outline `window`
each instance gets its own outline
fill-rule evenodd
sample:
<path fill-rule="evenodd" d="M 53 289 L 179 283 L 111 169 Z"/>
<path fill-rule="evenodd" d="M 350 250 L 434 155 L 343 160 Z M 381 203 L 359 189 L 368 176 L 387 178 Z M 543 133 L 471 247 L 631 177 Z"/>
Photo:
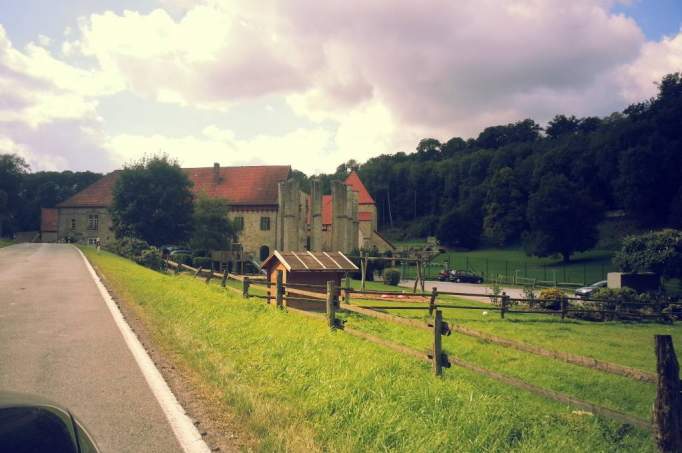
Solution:
<path fill-rule="evenodd" d="M 270 253 L 269 248 L 269 247 L 264 245 L 260 247 L 260 254 L 259 252 L 260 261 L 263 261 L 267 259 Z"/>
<path fill-rule="evenodd" d="M 76 220 L 77 219 L 73 218 L 71 220 L 71 230 L 75 230 L 76 228 Z"/>
<path fill-rule="evenodd" d="M 97 215 L 89 215 L 88 218 L 88 230 L 98 230 L 99 222 L 99 216 Z"/>
<path fill-rule="evenodd" d="M 260 229 L 263 231 L 269 231 L 270 229 L 270 217 L 261 217 L 260 222 Z"/>
<path fill-rule="evenodd" d="M 244 226 L 244 218 L 240 216 L 239 217 L 235 217 L 233 222 L 234 224 L 235 229 L 239 231 L 243 230 Z"/>

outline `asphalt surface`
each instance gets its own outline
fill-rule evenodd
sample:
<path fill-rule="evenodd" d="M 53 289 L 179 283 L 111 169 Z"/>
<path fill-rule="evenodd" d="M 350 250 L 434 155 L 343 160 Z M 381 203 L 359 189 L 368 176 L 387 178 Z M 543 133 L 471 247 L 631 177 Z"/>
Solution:
<path fill-rule="evenodd" d="M 73 246 L 56 244 L 20 244 L 0 249 L 0 389 L 40 395 L 67 407 L 85 424 L 103 452 L 178 452 L 182 451 L 168 422 L 127 346 L 79 253 Z"/>
<path fill-rule="evenodd" d="M 485 283 L 481 284 L 467 283 L 444 282 L 427 280 L 425 283 L 425 289 L 428 293 L 435 286 L 438 291 L 457 292 L 471 294 L 466 296 L 459 296 L 457 297 L 485 302 L 489 302 L 491 298 L 483 296 L 487 294 L 492 294 L 492 290 Z M 505 287 L 501 289 L 512 298 L 524 298 L 525 296 L 522 289 L 516 288 Z M 400 286 L 413 288 L 414 280 L 408 280 L 406 281 L 401 281 Z"/>

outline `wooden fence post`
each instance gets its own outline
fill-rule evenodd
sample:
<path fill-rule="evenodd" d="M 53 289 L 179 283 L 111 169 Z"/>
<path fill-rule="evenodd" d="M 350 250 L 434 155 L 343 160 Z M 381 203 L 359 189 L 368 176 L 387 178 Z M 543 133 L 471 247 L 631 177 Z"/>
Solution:
<path fill-rule="evenodd" d="M 566 297 L 563 297 L 563 295 L 560 301 L 561 313 L 561 320 L 564 320 L 567 313 L 567 301 Z"/>
<path fill-rule="evenodd" d="M 279 309 L 283 307 L 283 298 L 284 294 L 283 281 L 283 273 L 282 269 L 277 271 L 276 290 L 276 305 Z"/>
<path fill-rule="evenodd" d="M 430 297 L 429 306 L 429 316 L 432 316 L 436 305 L 437 292 L 437 288 L 436 287 L 432 287 L 432 293 Z"/>
<path fill-rule="evenodd" d="M 433 364 L 433 368 L 434 374 L 438 376 L 442 375 L 442 311 L 437 309 L 435 313 L 434 324 L 434 337 L 433 350 L 432 352 L 433 356 L 432 360 Z"/>
<path fill-rule="evenodd" d="M 223 274 L 221 282 L 221 287 L 225 288 L 227 282 L 228 276 L 228 272 L 227 268 L 225 268 Z"/>
<path fill-rule="evenodd" d="M 267 291 L 267 304 L 271 304 L 272 295 L 271 292 L 272 283 L 270 279 L 270 274 L 269 276 L 268 274 L 266 283 Z"/>
<path fill-rule="evenodd" d="M 336 286 L 334 281 L 327 281 L 326 307 L 326 311 L 328 323 L 330 329 L 335 329 L 336 327 L 335 313 L 336 309 L 335 304 Z"/>
<path fill-rule="evenodd" d="M 344 300 L 345 304 L 350 304 L 351 302 L 351 280 L 349 275 L 346 275 L 345 279 L 345 283 Z"/>
<path fill-rule="evenodd" d="M 243 298 L 247 298 L 248 300 L 249 294 L 250 281 L 248 277 L 244 277 L 242 283 L 243 288 L 242 289 L 242 294 Z"/>
<path fill-rule="evenodd" d="M 199 267 L 196 271 L 193 277 L 196 278 L 201 272 L 203 268 L 201 267 L 203 266 L 199 266 Z"/>
<path fill-rule="evenodd" d="M 507 296 L 505 292 L 502 293 L 501 302 L 501 307 L 500 314 L 502 319 L 504 319 L 507 308 L 508 300 L 509 300 L 509 296 Z"/>
<path fill-rule="evenodd" d="M 655 442 L 659 452 L 669 453 L 682 451 L 682 397 L 680 393 L 680 386 L 679 367 L 671 337 L 670 335 L 655 335 L 655 351 L 657 359 L 657 390 L 653 413 Z"/>
<path fill-rule="evenodd" d="M 213 270 L 211 269 L 205 280 L 205 283 L 208 284 L 209 284 L 213 276 Z"/>
<path fill-rule="evenodd" d="M 181 264 L 179 263 L 177 263 L 177 265 L 175 269 L 175 275 L 179 274 L 181 270 Z"/>

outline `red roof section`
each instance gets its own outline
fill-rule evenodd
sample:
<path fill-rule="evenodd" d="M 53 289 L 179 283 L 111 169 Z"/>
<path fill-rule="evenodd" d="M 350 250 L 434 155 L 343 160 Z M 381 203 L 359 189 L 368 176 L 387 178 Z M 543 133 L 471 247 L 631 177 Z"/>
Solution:
<path fill-rule="evenodd" d="M 372 213 L 370 212 L 358 212 L 358 221 L 371 221 L 373 220 Z"/>
<path fill-rule="evenodd" d="M 203 193 L 212 198 L 220 198 L 228 200 L 230 204 L 239 205 L 278 205 L 278 183 L 288 179 L 290 171 L 290 166 L 244 166 L 242 167 L 221 167 L 219 172 L 220 176 L 219 182 L 214 181 L 214 167 L 183 169 L 194 183 L 193 193 Z"/>
<path fill-rule="evenodd" d="M 41 208 L 41 232 L 58 232 L 58 210 L 54 208 Z"/>
<path fill-rule="evenodd" d="M 331 195 L 323 195 L 322 200 L 322 225 L 332 225 L 332 213 L 333 209 L 332 202 L 333 200 Z"/>
<path fill-rule="evenodd" d="M 351 186 L 353 190 L 358 193 L 358 200 L 359 204 L 375 204 L 374 200 L 371 196 L 355 171 L 352 171 L 346 179 L 344 184 Z"/>
<path fill-rule="evenodd" d="M 278 183 L 287 180 L 290 172 L 290 166 L 245 166 L 241 167 L 219 167 L 219 179 L 217 183 L 214 176 L 214 167 L 194 168 L 183 169 L 194 184 L 192 191 L 196 194 L 203 193 L 209 197 L 226 199 L 233 205 L 278 205 Z M 56 206 L 61 207 L 107 207 L 111 205 L 114 185 L 120 172 L 116 171 L 107 175 L 65 201 Z"/>
<path fill-rule="evenodd" d="M 114 185 L 119 175 L 118 171 L 113 172 L 104 176 L 94 183 L 74 195 L 63 202 L 58 204 L 57 207 L 107 207 L 111 205 L 112 201 L 112 194 Z"/>

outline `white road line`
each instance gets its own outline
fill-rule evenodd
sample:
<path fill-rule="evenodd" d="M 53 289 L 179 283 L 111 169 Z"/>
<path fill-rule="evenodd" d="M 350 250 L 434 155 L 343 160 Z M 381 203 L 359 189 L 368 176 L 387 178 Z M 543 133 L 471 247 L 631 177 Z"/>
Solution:
<path fill-rule="evenodd" d="M 137 337 L 125 320 L 120 311 L 87 259 L 80 249 L 76 248 L 85 262 L 87 268 L 112 315 L 129 349 L 133 355 L 148 384 L 161 407 L 180 445 L 186 453 L 204 453 L 211 451 L 203 440 L 201 435 L 173 394 L 160 372 L 156 367 Z"/>

